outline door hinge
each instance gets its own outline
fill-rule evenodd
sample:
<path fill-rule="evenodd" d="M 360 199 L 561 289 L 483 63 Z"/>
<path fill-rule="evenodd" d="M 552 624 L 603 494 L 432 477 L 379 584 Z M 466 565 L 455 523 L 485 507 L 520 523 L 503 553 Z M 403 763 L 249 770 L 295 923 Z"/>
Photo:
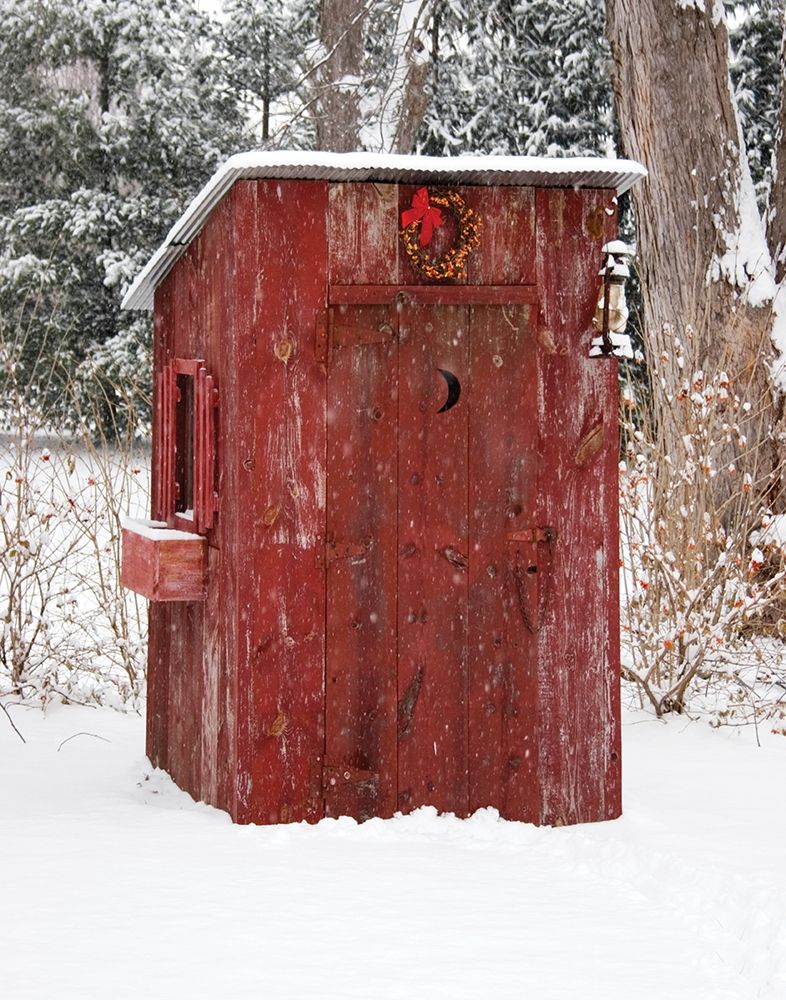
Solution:
<path fill-rule="evenodd" d="M 315 354 L 317 362 L 321 364 L 326 364 L 328 357 L 329 333 L 329 327 L 328 314 L 325 312 L 318 312 L 315 323 Z"/>
<path fill-rule="evenodd" d="M 328 565 L 335 560 L 356 558 L 365 556 L 368 550 L 369 546 L 365 544 L 342 543 L 336 542 L 327 542 L 325 546 L 325 561 Z"/>

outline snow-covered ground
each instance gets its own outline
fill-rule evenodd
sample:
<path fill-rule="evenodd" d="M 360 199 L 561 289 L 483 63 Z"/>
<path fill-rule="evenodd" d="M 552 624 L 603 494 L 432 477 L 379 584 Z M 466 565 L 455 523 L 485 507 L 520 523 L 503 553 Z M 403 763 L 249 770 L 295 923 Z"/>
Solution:
<path fill-rule="evenodd" d="M 654 1000 L 786 997 L 786 738 L 766 733 L 757 748 L 752 730 L 714 732 L 701 723 L 659 723 L 645 715 L 625 716 L 625 816 L 617 822 L 557 830 L 503 822 L 487 810 L 464 822 L 425 810 L 386 822 L 325 821 L 317 826 L 237 827 L 222 813 L 194 802 L 145 761 L 142 719 L 101 709 L 9 707 L 24 745 L 0 712 L 0 993 L 9 1000 L 261 998 L 340 1000 L 500 1000 L 504 998 Z"/>

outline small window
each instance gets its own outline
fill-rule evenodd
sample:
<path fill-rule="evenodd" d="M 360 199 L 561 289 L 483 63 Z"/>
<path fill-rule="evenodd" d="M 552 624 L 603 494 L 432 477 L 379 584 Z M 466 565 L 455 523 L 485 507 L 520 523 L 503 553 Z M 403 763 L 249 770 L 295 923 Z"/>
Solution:
<path fill-rule="evenodd" d="M 181 373 L 176 375 L 175 442 L 175 513 L 193 518 L 194 510 L 194 463 L 195 457 L 194 434 L 194 378 L 191 374 Z"/>
<path fill-rule="evenodd" d="M 202 533 L 212 528 L 218 504 L 216 451 L 218 394 L 213 377 L 208 374 L 203 360 L 178 358 L 165 365 L 157 377 L 154 434 L 154 516 L 172 527 Z"/>

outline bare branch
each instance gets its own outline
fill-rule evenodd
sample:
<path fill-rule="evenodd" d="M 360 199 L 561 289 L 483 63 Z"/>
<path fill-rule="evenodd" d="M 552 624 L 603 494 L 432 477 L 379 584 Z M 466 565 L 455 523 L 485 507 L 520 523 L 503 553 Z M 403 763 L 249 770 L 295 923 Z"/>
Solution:
<path fill-rule="evenodd" d="M 6 716 L 12 728 L 16 733 L 19 737 L 22 742 L 27 743 L 24 737 L 14 722 L 6 706 L 0 701 L 0 710 L 2 710 Z"/>
<path fill-rule="evenodd" d="M 112 741 L 97 734 L 85 732 L 80 732 L 74 734 L 61 742 L 57 749 L 57 753 L 70 741 L 80 736 L 86 736 L 98 739 L 106 743 L 112 743 Z"/>

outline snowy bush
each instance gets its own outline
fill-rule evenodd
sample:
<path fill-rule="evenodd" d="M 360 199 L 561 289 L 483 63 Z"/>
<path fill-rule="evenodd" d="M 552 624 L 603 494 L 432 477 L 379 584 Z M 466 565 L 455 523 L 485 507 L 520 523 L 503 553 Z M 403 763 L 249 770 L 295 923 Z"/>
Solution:
<path fill-rule="evenodd" d="M 140 448 L 97 445 L 87 432 L 80 437 L 48 436 L 40 414 L 17 394 L 7 398 L 3 415 L 6 429 L 0 436 L 0 693 L 43 704 L 54 698 L 77 701 L 137 705 L 144 688 L 145 604 L 119 586 L 120 512 L 145 510 L 147 505 L 147 460 Z M 6 351 L 1 358 L 9 384 L 13 385 L 14 365 Z"/>
<path fill-rule="evenodd" d="M 104 434 L 130 426 L 125 403 L 130 398 L 137 418 L 149 409 L 149 364 L 140 363 L 150 346 L 150 318 L 120 310 L 122 295 L 188 201 L 227 154 L 245 146 L 243 112 L 228 80 L 216 23 L 191 0 L 118 0 L 112 3 L 63 0 L 0 0 L 0 281 L 0 313 L 6 337 L 21 347 L 18 359 L 28 400 L 46 408 L 51 419 L 78 431 L 81 422 L 75 406 L 89 411 Z M 110 383 L 124 386 L 123 398 L 116 398 Z"/>
<path fill-rule="evenodd" d="M 776 498 L 781 472 L 772 434 L 756 434 L 761 446 L 750 447 L 748 431 L 756 422 L 756 401 L 747 398 L 745 380 L 733 380 L 726 372 L 695 369 L 691 355 L 693 331 L 688 327 L 681 336 L 667 330 L 672 349 L 651 363 L 651 396 L 646 399 L 630 384 L 622 393 L 624 449 L 620 480 L 623 545 L 623 674 L 659 715 L 671 711 L 701 711 L 710 704 L 716 722 L 755 718 L 786 713 L 786 671 L 783 667 L 781 638 L 786 632 L 786 564 L 770 502 Z M 669 424 L 680 433 L 663 434 Z M 679 443 L 667 451 L 663 440 Z"/>

